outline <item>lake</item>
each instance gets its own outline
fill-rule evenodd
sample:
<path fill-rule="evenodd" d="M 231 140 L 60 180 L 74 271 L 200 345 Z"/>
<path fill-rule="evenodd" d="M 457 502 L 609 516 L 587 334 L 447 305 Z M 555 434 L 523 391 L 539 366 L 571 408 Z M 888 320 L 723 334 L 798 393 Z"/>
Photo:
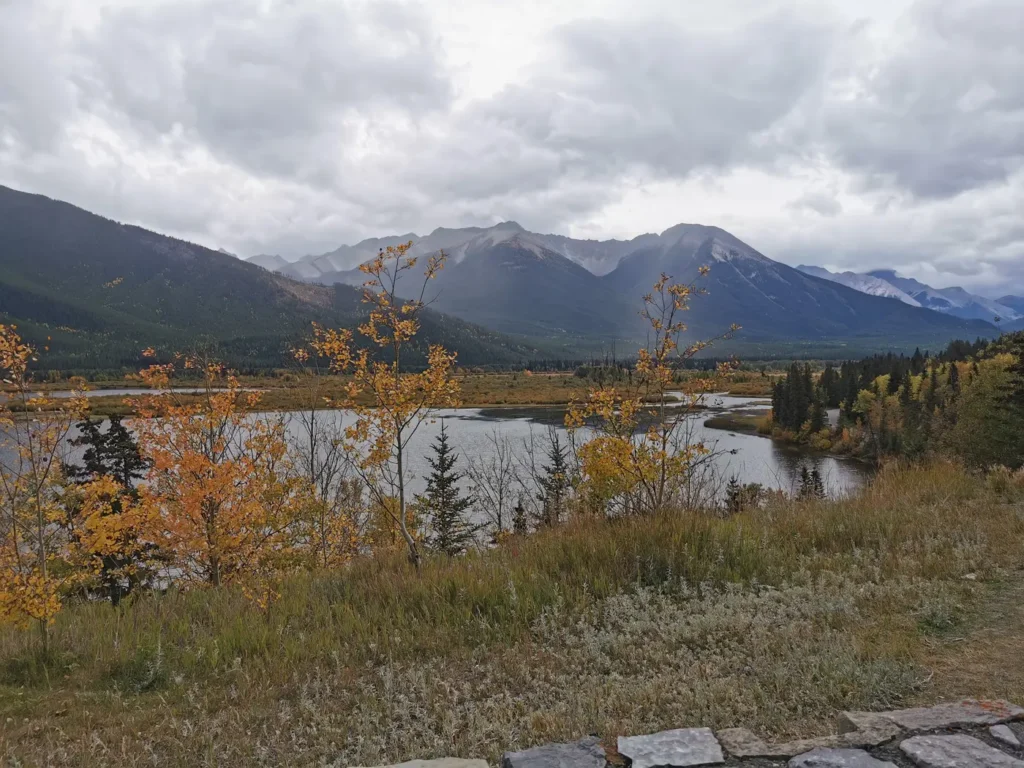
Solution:
<path fill-rule="evenodd" d="M 759 483 L 767 488 L 793 492 L 798 490 L 802 468 L 817 469 L 822 477 L 829 495 L 835 497 L 847 495 L 861 488 L 875 474 L 871 464 L 847 458 L 819 455 L 759 435 L 704 427 L 704 421 L 714 415 L 737 410 L 747 411 L 771 407 L 767 401 L 750 398 L 719 397 L 709 400 L 710 409 L 687 417 L 689 433 L 692 441 L 703 442 L 717 454 L 714 461 L 716 473 L 724 481 L 735 475 L 741 483 Z M 422 491 L 422 481 L 416 481 L 430 470 L 426 460 L 432 442 L 440 430 L 440 419 L 444 420 L 451 444 L 461 456 L 477 456 L 491 448 L 489 438 L 495 430 L 521 447 L 533 437 L 541 454 L 546 444 L 548 427 L 553 427 L 564 439 L 567 434 L 563 424 L 564 408 L 527 406 L 494 408 L 467 408 L 438 411 L 438 422 L 425 424 L 410 444 L 410 474 L 414 476 L 414 491 Z"/>
<path fill-rule="evenodd" d="M 712 416 L 733 411 L 767 410 L 771 404 L 765 399 L 716 395 L 707 399 L 707 410 L 687 416 L 686 426 L 692 442 L 704 442 L 715 454 L 713 468 L 721 486 L 733 475 L 742 483 L 758 483 L 767 488 L 793 492 L 798 489 L 803 468 L 818 470 L 831 497 L 846 495 L 862 487 L 873 474 L 871 465 L 851 459 L 814 454 L 758 435 L 704 427 L 704 421 Z M 566 439 L 563 423 L 564 408 L 525 406 L 519 407 L 464 408 L 436 411 L 436 421 L 425 423 L 409 443 L 407 479 L 411 493 L 422 492 L 425 486 L 423 478 L 429 471 L 427 458 L 442 421 L 447 427 L 450 443 L 460 456 L 459 468 L 465 470 L 466 457 L 485 457 L 492 448 L 491 438 L 496 434 L 508 440 L 521 456 L 531 439 L 536 444 L 537 461 L 542 463 L 549 427 Z M 351 423 L 354 417 L 349 411 L 321 411 L 323 417 L 331 420 L 339 427 Z M 262 414 L 284 418 L 291 438 L 298 437 L 302 428 L 295 414 Z M 108 394 L 136 394 L 125 390 L 112 391 Z"/>
<path fill-rule="evenodd" d="M 758 483 L 767 488 L 793 492 L 798 489 L 803 468 L 818 470 L 825 484 L 827 493 L 833 497 L 847 495 L 861 488 L 874 474 L 872 465 L 853 459 L 816 454 L 754 434 L 704 427 L 704 421 L 713 416 L 735 411 L 768 411 L 771 401 L 761 398 L 714 395 L 706 399 L 706 410 L 688 416 L 686 426 L 691 442 L 703 442 L 715 453 L 714 470 L 723 485 L 733 475 L 742 483 Z M 568 438 L 563 423 L 564 407 L 511 406 L 438 410 L 434 422 L 425 423 L 409 443 L 408 475 L 413 493 L 424 490 L 423 478 L 430 470 L 427 460 L 443 420 L 448 432 L 450 445 L 460 454 L 460 466 L 465 470 L 465 457 L 481 457 L 493 450 L 491 438 L 495 433 L 510 441 L 521 454 L 531 440 L 535 443 L 538 461 L 542 461 L 549 428 L 553 428 L 564 440 Z M 343 411 L 330 411 L 323 414 L 341 426 L 352 423 L 352 415 Z M 288 418 L 288 429 L 294 437 L 301 428 L 296 419 Z"/>

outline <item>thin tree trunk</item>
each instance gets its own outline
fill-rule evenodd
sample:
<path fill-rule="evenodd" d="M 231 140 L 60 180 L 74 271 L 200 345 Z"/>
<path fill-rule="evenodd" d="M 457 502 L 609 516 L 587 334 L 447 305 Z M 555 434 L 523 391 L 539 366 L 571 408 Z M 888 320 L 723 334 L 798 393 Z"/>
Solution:
<path fill-rule="evenodd" d="M 409 531 L 407 526 L 406 505 L 403 465 L 404 449 L 401 432 L 399 429 L 397 433 L 396 445 L 399 497 L 399 524 L 400 530 L 409 548 L 410 559 L 419 573 L 421 565 L 421 560 L 415 540 Z"/>

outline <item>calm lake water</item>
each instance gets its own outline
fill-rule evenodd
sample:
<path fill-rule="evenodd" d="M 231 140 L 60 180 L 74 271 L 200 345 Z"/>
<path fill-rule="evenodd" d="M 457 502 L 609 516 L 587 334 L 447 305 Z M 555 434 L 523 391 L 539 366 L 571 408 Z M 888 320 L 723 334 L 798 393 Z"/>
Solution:
<path fill-rule="evenodd" d="M 793 492 L 798 488 L 802 469 L 817 469 L 823 478 L 828 493 L 835 497 L 856 491 L 873 475 L 871 465 L 850 459 L 812 454 L 758 435 L 704 427 L 704 421 L 712 416 L 739 410 L 746 412 L 766 409 L 771 406 L 765 399 L 722 396 L 713 396 L 707 400 L 708 410 L 686 417 L 691 442 L 704 442 L 715 454 L 714 469 L 722 484 L 734 475 L 742 483 L 759 483 L 768 488 Z M 524 455 L 528 444 L 533 440 L 538 462 L 542 462 L 550 427 L 566 438 L 563 422 L 564 409 L 553 407 L 505 407 L 501 408 L 467 408 L 437 411 L 435 420 L 422 425 L 409 444 L 408 481 L 412 492 L 421 492 L 424 487 L 423 477 L 428 473 L 427 455 L 443 421 L 447 428 L 450 443 L 460 456 L 460 466 L 464 471 L 467 457 L 485 457 L 492 449 L 492 438 L 495 434 L 510 441 L 516 453 Z M 299 420 L 292 414 L 263 414 L 268 417 L 280 416 L 285 419 L 290 436 L 297 437 L 301 431 Z M 342 426 L 352 422 L 353 415 L 345 411 L 323 411 L 323 416 Z M 135 394 L 134 390 L 105 391 L 105 394 Z"/>
<path fill-rule="evenodd" d="M 799 486 L 802 468 L 817 469 L 823 478 L 829 496 L 838 497 L 859 490 L 874 474 L 872 465 L 851 459 L 813 454 L 758 435 L 704 427 L 704 421 L 723 412 L 768 408 L 766 401 L 726 397 L 720 398 L 721 406 L 688 417 L 691 441 L 703 443 L 718 455 L 715 460 L 716 473 L 724 480 L 735 475 L 741 483 L 759 483 L 768 488 L 794 492 Z M 566 439 L 563 421 L 564 410 L 560 408 L 513 407 L 509 408 L 467 408 L 438 412 L 438 422 L 425 424 L 410 444 L 410 473 L 418 478 L 430 471 L 426 459 L 432 442 L 440 430 L 440 419 L 444 420 L 450 443 L 461 456 L 478 456 L 491 449 L 490 437 L 495 431 L 513 441 L 520 450 L 532 437 L 541 456 L 546 445 L 549 425 Z M 414 481 L 415 490 L 421 490 L 422 484 Z"/>

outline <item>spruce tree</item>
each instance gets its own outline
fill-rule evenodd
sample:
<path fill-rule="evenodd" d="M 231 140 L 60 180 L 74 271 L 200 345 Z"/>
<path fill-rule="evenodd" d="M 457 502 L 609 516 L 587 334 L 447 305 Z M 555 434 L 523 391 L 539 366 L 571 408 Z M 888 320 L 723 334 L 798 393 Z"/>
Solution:
<path fill-rule="evenodd" d="M 805 464 L 801 468 L 800 482 L 798 490 L 798 497 L 803 499 L 812 498 L 824 498 L 826 495 L 823 479 L 817 467 L 809 470 Z"/>
<path fill-rule="evenodd" d="M 815 394 L 813 402 L 810 409 L 808 419 L 811 433 L 818 433 L 828 425 L 828 415 L 826 406 L 824 400 L 824 393 L 820 391 Z"/>
<path fill-rule="evenodd" d="M 726 511 L 732 514 L 738 513 L 742 511 L 743 503 L 743 488 L 735 475 L 731 476 L 726 488 Z"/>
<path fill-rule="evenodd" d="M 937 365 L 933 359 L 930 371 L 929 385 L 925 405 L 929 416 L 931 416 L 936 408 L 939 404 L 939 393 L 938 391 L 939 385 Z"/>
<path fill-rule="evenodd" d="M 949 389 L 953 396 L 958 395 L 960 390 L 960 379 L 958 367 L 955 362 L 951 362 L 949 367 L 948 380 Z"/>
<path fill-rule="evenodd" d="M 559 523 L 571 486 L 570 474 L 568 465 L 566 448 L 562 444 L 557 433 L 551 432 L 547 454 L 548 464 L 543 467 L 543 473 L 539 479 L 540 491 L 537 498 L 541 503 L 540 519 L 538 521 L 538 527 L 553 527 Z"/>
<path fill-rule="evenodd" d="M 82 464 L 64 463 L 63 468 L 66 477 L 73 483 L 84 484 L 100 477 L 109 476 L 121 486 L 121 496 L 135 499 L 138 495 L 135 483 L 144 477 L 149 463 L 141 454 L 138 444 L 132 434 L 121 422 L 121 416 L 110 417 L 110 424 L 105 432 L 100 430 L 99 422 L 86 419 L 76 425 L 80 434 L 69 442 L 76 448 L 85 448 L 82 458 Z M 148 579 L 148 574 L 136 567 L 133 578 L 126 582 L 119 575 L 131 570 L 132 560 L 122 555 L 104 555 L 101 559 L 100 583 L 103 591 L 115 605 L 136 586 Z M 123 508 L 120 497 L 112 500 L 110 515 L 120 514 Z"/>
<path fill-rule="evenodd" d="M 528 533 L 528 523 L 526 511 L 521 497 L 517 502 L 512 514 L 512 530 L 515 535 L 524 535 Z"/>
<path fill-rule="evenodd" d="M 449 444 L 445 425 L 442 419 L 440 433 L 433 446 L 434 457 L 427 459 L 431 469 L 425 494 L 416 497 L 430 525 L 430 535 L 427 543 L 430 549 L 452 556 L 462 553 L 473 543 L 478 527 L 471 524 L 468 519 L 468 512 L 474 502 L 473 498 L 461 495 L 458 482 L 464 475 L 454 470 L 458 457 Z"/>
<path fill-rule="evenodd" d="M 913 388 L 910 369 L 903 371 L 903 376 L 899 386 L 899 399 L 901 406 L 905 409 L 910 405 L 913 399 Z"/>
<path fill-rule="evenodd" d="M 70 463 L 64 466 L 66 476 L 75 482 L 84 482 L 102 476 L 111 476 L 126 490 L 133 488 L 136 481 L 144 477 L 148 464 L 141 454 L 137 443 L 129 430 L 122 424 L 121 416 L 110 416 L 110 424 L 105 432 L 100 431 L 99 423 L 87 419 L 77 424 L 80 435 L 70 441 L 71 445 L 85 448 L 81 465 Z"/>

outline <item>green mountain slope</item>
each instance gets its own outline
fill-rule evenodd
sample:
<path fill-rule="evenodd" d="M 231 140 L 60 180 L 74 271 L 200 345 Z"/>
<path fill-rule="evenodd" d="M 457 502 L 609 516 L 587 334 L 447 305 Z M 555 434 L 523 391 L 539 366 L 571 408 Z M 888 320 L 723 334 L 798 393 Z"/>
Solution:
<path fill-rule="evenodd" d="M 102 218 L 66 203 L 0 186 L 0 320 L 18 323 L 27 338 L 41 345 L 50 339 L 45 365 L 65 369 L 113 369 L 137 367 L 141 350 L 150 346 L 171 350 L 200 343 L 215 344 L 229 363 L 242 368 L 270 367 L 284 363 L 289 345 L 307 333 L 313 320 L 331 326 L 354 326 L 365 313 L 359 290 L 345 285 L 324 286 L 298 282 L 201 246 Z M 527 360 L 539 353 L 535 347 L 450 317 L 427 311 L 418 341 L 421 350 L 429 343 L 442 343 L 458 352 L 464 364 L 506 363 Z"/>

